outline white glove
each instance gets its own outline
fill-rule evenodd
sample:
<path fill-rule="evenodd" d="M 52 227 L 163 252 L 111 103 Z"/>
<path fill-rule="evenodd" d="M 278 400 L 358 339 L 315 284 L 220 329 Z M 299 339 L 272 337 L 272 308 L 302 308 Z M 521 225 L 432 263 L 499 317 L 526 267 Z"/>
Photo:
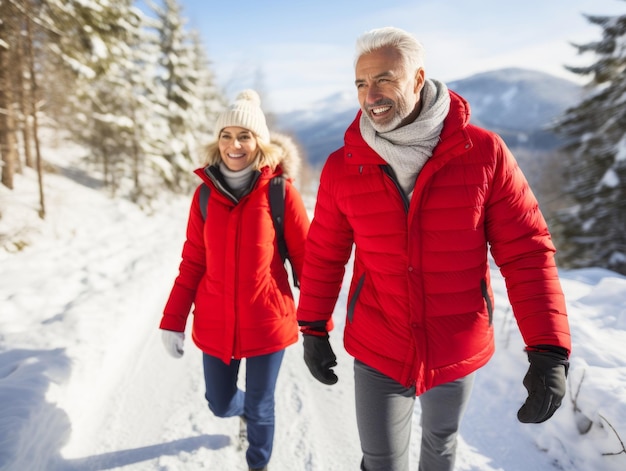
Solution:
<path fill-rule="evenodd" d="M 162 341 L 164 345 L 166 350 L 171 356 L 175 358 L 179 358 L 183 356 L 184 352 L 183 348 L 184 340 L 184 333 L 182 332 L 173 331 L 161 329 L 162 331 Z"/>

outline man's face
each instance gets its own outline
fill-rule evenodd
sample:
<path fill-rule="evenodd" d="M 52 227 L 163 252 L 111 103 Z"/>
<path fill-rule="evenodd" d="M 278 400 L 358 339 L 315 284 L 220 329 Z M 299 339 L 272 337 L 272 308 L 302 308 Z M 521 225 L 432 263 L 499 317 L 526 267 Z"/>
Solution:
<path fill-rule="evenodd" d="M 381 132 L 390 131 L 413 121 L 419 112 L 418 104 L 420 93 L 424 83 L 424 70 L 420 68 L 414 75 L 405 69 L 400 53 L 393 47 L 384 47 L 363 55 L 357 60 L 355 71 L 355 83 L 358 93 L 358 99 L 363 113 L 368 117 L 376 131 Z"/>

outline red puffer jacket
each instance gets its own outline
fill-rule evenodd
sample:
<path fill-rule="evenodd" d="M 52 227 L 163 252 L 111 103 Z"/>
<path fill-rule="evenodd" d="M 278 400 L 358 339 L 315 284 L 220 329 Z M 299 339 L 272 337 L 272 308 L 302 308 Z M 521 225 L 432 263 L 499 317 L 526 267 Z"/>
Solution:
<path fill-rule="evenodd" d="M 184 331 L 188 315 L 194 303 L 194 315 L 192 337 L 197 346 L 205 353 L 218 357 L 228 364 L 230 360 L 273 353 L 298 341 L 296 310 L 287 274 L 276 244 L 275 235 L 269 204 L 268 185 L 272 177 L 282 172 L 280 166 L 276 174 L 266 167 L 261 172 L 252 190 L 237 203 L 223 193 L 203 169 L 195 171 L 211 189 L 205 223 L 199 205 L 198 188 L 193 197 L 179 272 L 166 305 L 160 325 L 161 329 Z M 285 186 L 284 236 L 297 276 L 301 275 L 306 237 L 309 226 L 309 219 L 301 197 L 288 179 Z"/>
<path fill-rule="evenodd" d="M 463 377 L 484 365 L 494 353 L 492 318 L 493 295 L 490 285 L 487 245 L 506 280 L 509 298 L 526 345 L 556 345 L 570 350 L 570 337 L 564 299 L 553 256 L 555 251 L 547 227 L 536 200 L 514 158 L 498 135 L 469 124 L 469 104 L 451 91 L 451 109 L 445 121 L 440 143 L 418 176 L 410 204 L 406 204 L 399 188 L 389 173 L 387 163 L 364 142 L 359 131 L 360 112 L 345 134 L 345 146 L 329 156 L 322 172 L 316 207 L 307 242 L 298 309 L 298 320 L 306 322 L 330 321 L 336 303 L 347 261 L 355 244 L 353 275 L 349 291 L 344 341 L 348 353 L 406 386 L 416 385 L 417 395 L 437 385 Z"/>

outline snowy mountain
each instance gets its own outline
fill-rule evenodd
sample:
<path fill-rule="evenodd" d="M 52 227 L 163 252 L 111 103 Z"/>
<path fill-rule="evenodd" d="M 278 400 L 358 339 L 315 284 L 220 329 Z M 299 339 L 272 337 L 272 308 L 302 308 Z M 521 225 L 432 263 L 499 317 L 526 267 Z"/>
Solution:
<path fill-rule="evenodd" d="M 306 152 L 306 157 L 312 166 L 321 166 L 328 155 L 342 145 L 345 130 L 354 118 L 358 109 L 358 104 L 356 98 L 356 93 L 349 93 L 345 92 L 332 95 L 318 102 L 313 107 L 276 115 L 277 125 L 286 131 L 294 134 Z"/>
<path fill-rule="evenodd" d="M 581 87 L 573 82 L 541 72 L 517 68 L 509 68 L 482 73 L 447 83 L 448 87 L 468 99 L 472 112 L 472 122 L 499 133 L 511 148 L 535 149 L 541 151 L 551 150 L 560 144 L 559 138 L 544 129 L 550 122 L 567 108 L 578 103 L 582 93 Z M 305 149 L 311 165 L 320 165 L 331 152 L 342 145 L 344 131 L 354 118 L 358 107 L 355 93 L 332 95 L 320 102 L 311 110 L 294 111 L 276 116 L 280 127 L 295 134 Z"/>
<path fill-rule="evenodd" d="M 545 129 L 553 120 L 569 107 L 578 103 L 582 97 L 582 87 L 570 81 L 541 72 L 517 68 L 509 68 L 477 74 L 465 79 L 447 83 L 449 88 L 463 96 L 470 104 L 473 123 L 498 132 L 510 148 L 534 148 L 538 150 L 550 150 L 562 142 L 556 136 Z"/>

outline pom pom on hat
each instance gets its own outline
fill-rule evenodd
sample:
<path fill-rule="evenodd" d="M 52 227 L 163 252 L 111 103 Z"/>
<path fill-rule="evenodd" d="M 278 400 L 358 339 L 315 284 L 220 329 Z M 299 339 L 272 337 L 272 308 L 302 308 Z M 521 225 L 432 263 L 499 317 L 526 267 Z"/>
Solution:
<path fill-rule="evenodd" d="M 251 89 L 247 89 L 240 92 L 236 97 L 235 101 L 248 101 L 257 106 L 260 107 L 261 103 L 260 97 L 257 92 Z"/>
<path fill-rule="evenodd" d="M 266 123 L 266 119 L 264 114 L 260 107 L 261 101 L 257 92 L 251 89 L 246 89 L 239 93 L 233 103 L 223 112 L 218 116 L 215 128 L 215 138 L 217 139 L 220 133 L 225 127 L 234 126 L 245 128 L 253 132 L 262 140 L 266 142 L 270 142 L 270 133 Z"/>

